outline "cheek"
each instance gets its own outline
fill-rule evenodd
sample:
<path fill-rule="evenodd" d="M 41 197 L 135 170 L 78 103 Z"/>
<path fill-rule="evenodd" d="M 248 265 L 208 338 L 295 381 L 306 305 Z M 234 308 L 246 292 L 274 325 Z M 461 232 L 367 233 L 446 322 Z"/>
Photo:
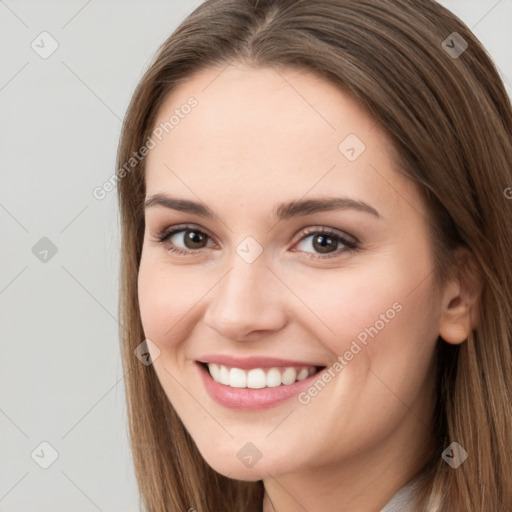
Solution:
<path fill-rule="evenodd" d="M 183 330 L 187 322 L 193 314 L 194 306 L 208 290 L 207 283 L 201 283 L 198 278 L 180 268 L 171 268 L 162 262 L 143 254 L 139 270 L 138 281 L 138 296 L 141 319 L 145 335 L 161 348 L 165 348 L 170 346 L 180 339 L 179 333 Z"/>
<path fill-rule="evenodd" d="M 368 329 L 375 325 L 379 331 L 384 331 L 400 313 L 406 295 L 403 291 L 406 287 L 405 283 L 393 278 L 393 268 L 386 268 L 387 282 L 382 279 L 382 263 L 374 267 L 356 268 L 343 268 L 337 276 L 331 272 L 322 275 L 321 271 L 313 280 L 303 275 L 300 284 L 297 280 L 294 291 L 307 307 L 302 318 L 308 318 L 308 325 L 329 349 L 339 355 L 349 349 L 352 340 L 358 339 L 364 344 L 365 339 L 369 338 Z"/>
<path fill-rule="evenodd" d="M 406 273 L 407 266 L 396 256 L 389 261 L 374 266 L 369 265 L 362 269 L 346 269 L 336 278 L 331 275 L 320 275 L 313 280 L 303 277 L 301 285 L 297 284 L 298 295 L 308 307 L 307 315 L 309 328 L 333 354 L 343 356 L 353 369 L 360 370 L 382 366 L 392 380 L 394 370 L 406 373 L 416 365 L 423 366 L 428 362 L 437 339 L 439 318 L 435 295 L 430 288 L 431 279 L 424 279 L 428 272 L 428 266 L 422 264 Z"/>

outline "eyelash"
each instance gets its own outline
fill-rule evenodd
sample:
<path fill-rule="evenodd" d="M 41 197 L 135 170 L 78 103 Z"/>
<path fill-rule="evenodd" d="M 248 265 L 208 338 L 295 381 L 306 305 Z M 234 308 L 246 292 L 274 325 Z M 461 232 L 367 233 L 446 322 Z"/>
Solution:
<path fill-rule="evenodd" d="M 326 255 L 322 255 L 315 253 L 305 252 L 307 259 L 326 259 L 336 257 L 343 253 L 350 253 L 356 251 L 359 247 L 359 242 L 355 241 L 349 240 L 330 228 L 310 228 L 306 229 L 301 238 L 296 243 L 298 244 L 313 234 L 328 236 L 333 238 L 345 246 L 343 249 L 339 249 Z M 208 234 L 194 226 L 184 224 L 165 229 L 155 233 L 156 239 L 153 241 L 162 245 L 175 234 L 184 231 L 193 231 L 204 235 L 211 239 Z M 190 250 L 186 250 L 170 246 L 169 251 L 181 255 L 194 255 L 202 249 Z"/>

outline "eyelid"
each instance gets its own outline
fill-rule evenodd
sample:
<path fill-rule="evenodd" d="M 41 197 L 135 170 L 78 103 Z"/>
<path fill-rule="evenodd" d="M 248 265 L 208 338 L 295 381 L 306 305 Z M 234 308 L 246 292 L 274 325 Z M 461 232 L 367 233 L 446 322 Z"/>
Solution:
<path fill-rule="evenodd" d="M 317 233 L 321 233 L 333 235 L 347 242 L 355 245 L 361 242 L 355 237 L 338 229 L 325 226 L 317 225 L 319 226 L 313 226 L 300 230 L 299 229 L 300 237 L 297 241 L 298 242 L 311 235 Z"/>
<path fill-rule="evenodd" d="M 162 229 L 155 232 L 154 235 L 156 237 L 156 241 L 161 241 L 162 238 L 166 238 L 171 236 L 179 232 L 189 230 L 200 232 L 206 235 L 211 239 L 214 240 L 214 238 L 209 232 L 209 231 L 199 226 L 194 224 L 185 223 L 183 224 L 178 224 L 166 227 Z"/>
<path fill-rule="evenodd" d="M 345 247 L 332 252 L 324 254 L 312 252 L 292 250 L 292 252 L 303 252 L 308 255 L 307 257 L 311 259 L 325 259 L 330 257 L 334 258 L 344 253 L 358 249 L 360 243 L 358 239 L 338 229 L 320 225 L 318 226 L 310 226 L 304 229 L 299 230 L 300 236 L 293 244 L 293 247 L 305 239 L 314 234 L 321 234 L 335 236 Z M 180 232 L 189 230 L 199 232 L 205 235 L 217 245 L 213 236 L 205 229 L 197 225 L 188 223 L 184 223 L 167 227 L 155 233 L 156 239 L 152 240 L 157 243 L 163 244 L 171 237 Z M 194 255 L 207 247 L 196 249 L 184 249 L 175 247 L 170 251 L 178 253 Z M 296 233 L 293 238 L 297 237 Z"/>
<path fill-rule="evenodd" d="M 186 223 L 180 224 L 169 226 L 155 232 L 152 242 L 161 245 L 165 244 L 169 239 L 178 233 L 183 232 L 188 230 L 198 232 L 204 234 L 208 239 L 212 241 L 214 245 L 218 245 L 215 241 L 214 237 L 205 229 L 197 225 Z M 196 249 L 185 249 L 178 247 L 173 247 L 167 250 L 171 252 L 193 255 L 200 253 L 202 249 L 209 248 L 207 247 Z"/>

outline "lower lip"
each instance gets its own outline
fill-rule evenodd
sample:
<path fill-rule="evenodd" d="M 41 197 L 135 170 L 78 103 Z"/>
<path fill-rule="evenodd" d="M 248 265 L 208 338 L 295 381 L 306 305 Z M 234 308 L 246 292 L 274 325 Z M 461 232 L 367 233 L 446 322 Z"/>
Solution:
<path fill-rule="evenodd" d="M 196 363 L 199 369 L 199 373 L 209 395 L 219 404 L 232 409 L 247 410 L 259 410 L 273 407 L 299 394 L 303 389 L 308 387 L 314 380 L 318 379 L 322 371 L 316 373 L 302 380 L 289 385 L 282 385 L 274 387 L 267 387 L 258 389 L 244 388 L 236 388 L 221 384 L 213 380 L 207 369 L 201 363 Z"/>

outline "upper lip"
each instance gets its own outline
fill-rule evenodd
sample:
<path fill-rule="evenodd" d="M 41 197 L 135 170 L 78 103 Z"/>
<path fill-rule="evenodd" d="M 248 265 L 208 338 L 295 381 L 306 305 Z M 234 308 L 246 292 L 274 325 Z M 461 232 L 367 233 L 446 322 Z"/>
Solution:
<path fill-rule="evenodd" d="M 213 363 L 223 365 L 227 367 L 245 369 L 261 368 L 284 367 L 310 367 L 325 366 L 309 361 L 308 362 L 271 357 L 258 356 L 242 357 L 218 354 L 212 354 L 200 357 L 197 361 L 201 363 Z"/>

